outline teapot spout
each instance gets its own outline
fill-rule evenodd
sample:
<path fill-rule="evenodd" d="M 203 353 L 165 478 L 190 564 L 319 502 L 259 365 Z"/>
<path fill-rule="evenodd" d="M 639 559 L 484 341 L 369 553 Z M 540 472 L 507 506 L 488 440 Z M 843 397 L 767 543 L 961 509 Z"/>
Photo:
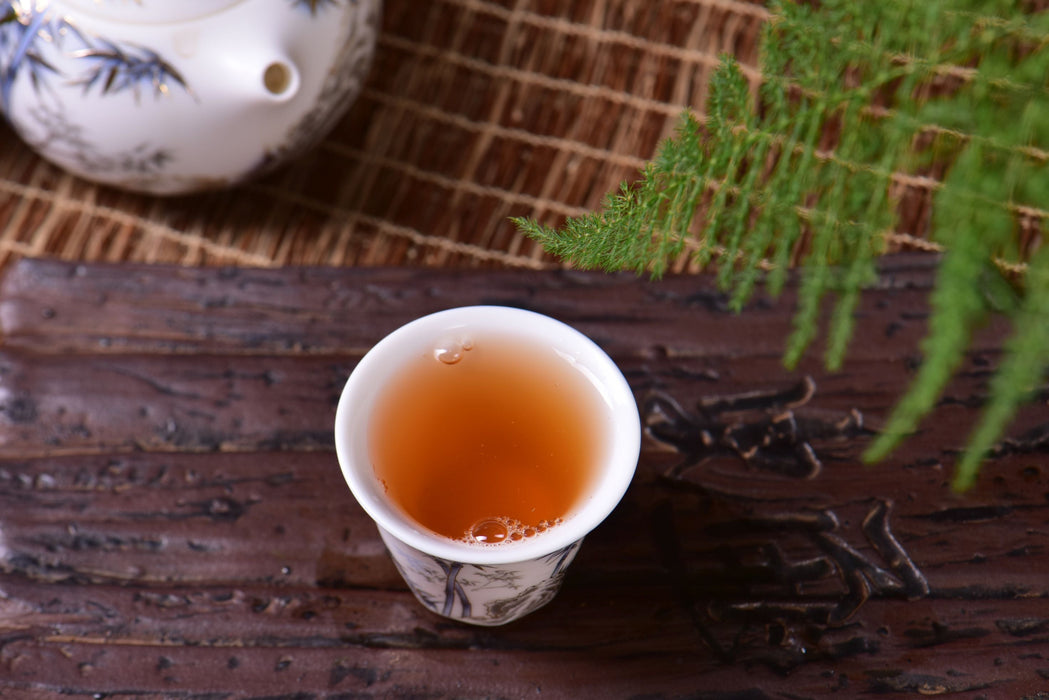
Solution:
<path fill-rule="evenodd" d="M 211 85 L 245 106 L 275 105 L 292 101 L 304 87 L 302 71 L 294 51 L 288 51 L 283 48 L 280 41 L 274 41 L 272 46 L 262 46 L 256 37 L 249 40 L 238 37 L 227 43 L 227 52 L 220 56 L 209 78 Z"/>
<path fill-rule="evenodd" d="M 264 96 L 268 99 L 275 102 L 283 102 L 291 99 L 298 92 L 300 84 L 300 76 L 296 66 L 289 60 L 282 58 L 277 58 L 263 65 L 261 80 Z"/>

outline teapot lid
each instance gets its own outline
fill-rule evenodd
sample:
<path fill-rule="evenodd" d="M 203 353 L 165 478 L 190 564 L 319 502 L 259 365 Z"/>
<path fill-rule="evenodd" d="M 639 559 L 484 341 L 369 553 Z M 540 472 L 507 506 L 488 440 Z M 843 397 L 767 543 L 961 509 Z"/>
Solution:
<path fill-rule="evenodd" d="M 168 0 L 63 0 L 62 4 L 73 10 L 109 21 L 134 24 L 155 24 L 180 22 L 198 19 L 227 9 L 245 0 L 179 0 L 175 2 Z"/>

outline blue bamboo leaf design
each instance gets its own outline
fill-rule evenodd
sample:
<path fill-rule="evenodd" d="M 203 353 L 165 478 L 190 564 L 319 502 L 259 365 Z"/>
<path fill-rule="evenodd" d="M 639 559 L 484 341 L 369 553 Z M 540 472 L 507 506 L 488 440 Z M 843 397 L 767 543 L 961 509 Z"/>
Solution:
<path fill-rule="evenodd" d="M 38 44 L 45 42 L 62 50 L 71 42 L 79 47 L 67 53 L 88 67 L 83 73 L 72 79 L 72 84 L 81 87 L 86 95 L 97 86 L 102 96 L 132 90 L 137 95 L 144 86 L 151 86 L 156 97 L 162 95 L 175 85 L 192 94 L 185 80 L 177 69 L 152 50 L 128 44 L 121 45 L 105 39 L 86 35 L 65 17 L 51 14 L 43 10 L 21 10 L 10 0 L 0 1 L 0 110 L 9 114 L 13 85 L 20 72 L 24 71 L 34 90 L 38 92 L 48 85 L 48 77 L 61 75 L 60 71 L 37 50 Z"/>
<path fill-rule="evenodd" d="M 292 0 L 292 5 L 297 8 L 302 7 L 309 9 L 311 15 L 316 15 L 318 10 L 324 8 L 324 6 L 335 6 L 339 4 L 339 0 Z M 351 3 L 355 5 L 358 0 L 350 0 Z"/>
<path fill-rule="evenodd" d="M 16 75 L 25 61 L 29 61 L 32 71 L 32 66 L 39 61 L 39 56 L 34 60 L 32 49 L 40 28 L 44 23 L 45 17 L 43 13 L 34 13 L 24 18 L 17 12 L 12 3 L 7 2 L 7 11 L 4 15 L 4 26 L 0 29 L 5 35 L 13 26 L 15 35 L 14 49 L 0 75 L 0 109 L 6 113 L 9 109 L 11 92 Z"/>
<path fill-rule="evenodd" d="M 60 75 L 59 70 L 53 65 L 40 56 L 35 52 L 30 52 L 26 57 L 30 80 L 35 91 L 39 91 L 45 82 L 43 74 Z"/>
<path fill-rule="evenodd" d="M 81 87 L 86 95 L 96 86 L 100 86 L 100 95 L 106 95 L 131 90 L 138 94 L 139 89 L 147 85 L 152 87 L 156 97 L 166 93 L 169 85 L 173 83 L 188 91 L 188 87 L 182 75 L 170 64 L 153 51 L 147 48 L 135 47 L 136 53 L 129 47 L 123 48 L 105 39 L 99 39 L 96 46 L 75 52 L 76 57 L 91 66 L 72 82 Z"/>

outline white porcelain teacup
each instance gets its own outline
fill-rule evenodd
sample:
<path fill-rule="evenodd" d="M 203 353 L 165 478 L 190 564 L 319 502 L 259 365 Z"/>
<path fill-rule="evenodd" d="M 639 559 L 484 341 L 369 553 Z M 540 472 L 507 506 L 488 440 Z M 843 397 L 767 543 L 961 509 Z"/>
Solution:
<path fill-rule="evenodd" d="M 550 317 L 516 308 L 492 306 L 459 307 L 424 316 L 397 329 L 373 347 L 352 372 L 342 392 L 335 418 L 335 441 L 338 458 L 347 484 L 364 510 L 373 519 L 399 571 L 422 604 L 439 615 L 478 625 L 499 625 L 516 619 L 548 603 L 558 591 L 567 567 L 579 549 L 582 539 L 607 517 L 622 498 L 635 472 L 640 448 L 640 420 L 632 391 L 616 364 L 597 344 L 575 329 Z M 591 393 L 591 415 L 577 417 L 599 427 L 600 437 L 592 477 L 577 503 L 555 523 L 515 540 L 508 536 L 496 545 L 441 535 L 418 521 L 390 498 L 389 487 L 376 472 L 373 420 L 385 390 L 414 362 L 446 344 L 448 338 L 469 339 L 463 342 L 468 351 L 494 337 L 508 338 L 548 349 Z M 501 400 L 512 402 L 517 399 L 510 390 Z M 543 382 L 543 377 L 525 377 L 525 381 Z M 415 436 L 405 433 L 400 439 L 412 440 Z"/>

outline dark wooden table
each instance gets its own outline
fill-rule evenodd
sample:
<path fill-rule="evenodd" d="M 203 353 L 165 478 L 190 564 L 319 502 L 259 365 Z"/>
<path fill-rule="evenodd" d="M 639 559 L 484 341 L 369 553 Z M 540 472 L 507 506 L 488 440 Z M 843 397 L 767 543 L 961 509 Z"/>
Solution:
<path fill-rule="evenodd" d="M 880 285 L 865 297 L 849 362 L 840 374 L 823 371 L 817 349 L 798 372 L 787 372 L 779 362 L 794 299 L 758 300 L 740 317 L 731 313 L 708 277 L 677 277 L 661 281 L 574 272 L 468 272 L 413 269 L 202 269 L 23 261 L 6 274 L 0 294 L 0 695 L 7 697 L 188 698 L 526 697 L 771 698 L 937 695 L 965 698 L 1040 698 L 1049 686 L 1049 416 L 1044 399 L 1023 412 L 970 493 L 956 496 L 948 487 L 952 464 L 979 407 L 1004 329 L 994 325 L 980 336 L 934 415 L 905 447 L 883 464 L 865 468 L 857 458 L 917 366 L 932 268 L 928 257 L 886 259 Z M 649 428 L 635 481 L 617 511 L 589 537 L 553 604 L 516 623 L 495 629 L 467 627 L 428 614 L 406 591 L 370 523 L 346 490 L 333 451 L 332 418 L 341 386 L 363 351 L 403 322 L 433 310 L 476 302 L 530 307 L 575 325 L 605 347 L 629 377 Z"/>

